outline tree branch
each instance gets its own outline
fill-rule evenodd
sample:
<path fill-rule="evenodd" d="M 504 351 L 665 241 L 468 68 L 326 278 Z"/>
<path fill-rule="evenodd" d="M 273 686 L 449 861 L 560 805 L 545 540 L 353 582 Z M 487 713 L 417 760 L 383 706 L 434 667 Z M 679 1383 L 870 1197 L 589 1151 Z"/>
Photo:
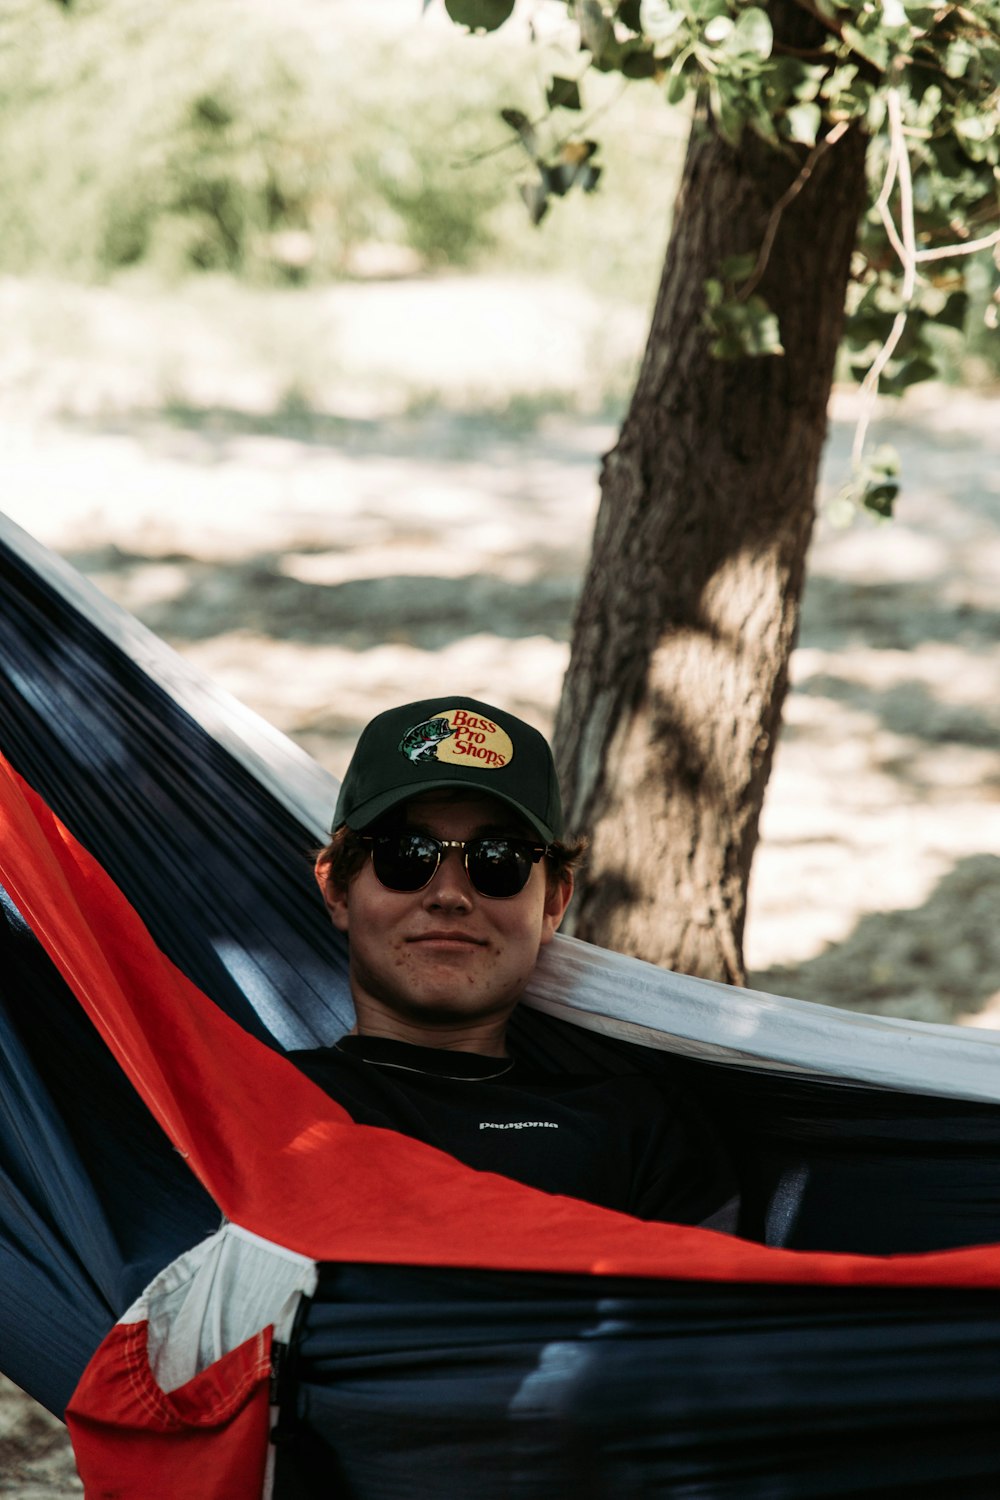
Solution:
<path fill-rule="evenodd" d="M 848 121 L 839 121 L 826 136 L 813 147 L 796 178 L 771 210 L 759 253 L 751 275 L 737 293 L 737 300 L 746 302 L 753 293 L 765 272 L 784 211 L 804 188 L 822 155 L 840 140 L 848 128 Z"/>
<path fill-rule="evenodd" d="M 897 88 L 887 90 L 887 109 L 890 133 L 890 159 L 878 206 L 883 222 L 899 253 L 903 268 L 902 307 L 895 317 L 890 334 L 866 375 L 861 387 L 862 409 L 857 424 L 852 452 L 852 462 L 857 468 L 860 464 L 882 374 L 897 346 L 905 328 L 910 304 L 916 287 L 916 240 L 911 169 L 903 129 L 902 99 Z M 888 208 L 888 200 L 897 174 L 899 179 L 902 234 L 900 241 Z"/>
<path fill-rule="evenodd" d="M 890 333 L 867 373 L 861 387 L 863 403 L 856 428 L 851 460 L 856 468 L 860 464 L 877 396 L 880 378 L 901 338 L 916 287 L 918 264 L 968 254 L 1000 244 L 1000 229 L 976 240 L 922 250 L 917 249 L 911 166 L 904 133 L 902 98 L 897 88 L 887 90 L 887 107 L 890 137 L 890 152 L 884 181 L 876 205 L 890 241 L 903 267 L 902 307 L 895 317 Z M 889 202 L 897 177 L 899 182 L 901 234 L 892 217 Z"/>
<path fill-rule="evenodd" d="M 992 233 L 979 239 L 951 245 L 916 251 L 915 260 L 919 263 L 971 254 L 989 248 L 1000 243 L 1000 228 Z"/>

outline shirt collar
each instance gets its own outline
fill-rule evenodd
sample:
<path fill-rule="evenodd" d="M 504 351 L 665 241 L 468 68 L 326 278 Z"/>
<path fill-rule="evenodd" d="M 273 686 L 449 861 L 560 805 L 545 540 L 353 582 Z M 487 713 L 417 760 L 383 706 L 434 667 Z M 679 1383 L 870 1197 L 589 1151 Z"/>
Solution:
<path fill-rule="evenodd" d="M 380 1067 L 403 1070 L 438 1077 L 461 1080 L 487 1080 L 508 1073 L 514 1066 L 513 1058 L 422 1046 L 388 1038 L 364 1036 L 350 1034 L 339 1039 L 335 1046 L 343 1053 Z"/>

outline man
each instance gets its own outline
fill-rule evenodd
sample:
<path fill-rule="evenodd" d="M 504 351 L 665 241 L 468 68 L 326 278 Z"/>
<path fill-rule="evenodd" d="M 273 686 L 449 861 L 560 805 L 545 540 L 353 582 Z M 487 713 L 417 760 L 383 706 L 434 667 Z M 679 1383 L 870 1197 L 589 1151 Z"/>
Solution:
<path fill-rule="evenodd" d="M 395 1129 L 446 1151 L 470 1166 L 643 1217 L 730 1228 L 734 1190 L 729 1165 L 714 1130 L 691 1099 L 647 1079 L 543 1074 L 526 1067 L 508 1048 L 507 1027 L 543 948 L 551 941 L 569 904 L 580 846 L 564 843 L 560 797 L 551 751 L 538 731 L 504 711 L 465 697 L 442 696 L 381 713 L 363 732 L 345 777 L 335 815 L 333 838 L 317 859 L 316 875 L 332 921 L 348 938 L 356 1028 L 333 1047 L 292 1053 L 293 1060 L 360 1123 Z"/>

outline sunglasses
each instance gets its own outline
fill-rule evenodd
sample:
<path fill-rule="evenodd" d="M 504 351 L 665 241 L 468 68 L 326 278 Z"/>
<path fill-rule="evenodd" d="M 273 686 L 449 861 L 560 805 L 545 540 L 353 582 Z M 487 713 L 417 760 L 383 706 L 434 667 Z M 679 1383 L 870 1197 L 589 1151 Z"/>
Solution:
<path fill-rule="evenodd" d="M 362 836 L 370 851 L 373 870 L 378 881 L 389 890 L 410 893 L 423 890 L 433 878 L 447 849 L 462 849 L 465 870 L 472 885 L 479 894 L 494 899 L 506 899 L 518 895 L 527 884 L 533 866 L 543 858 L 549 846 L 518 838 L 499 835 L 483 836 L 464 841 L 438 839 L 418 831 Z"/>

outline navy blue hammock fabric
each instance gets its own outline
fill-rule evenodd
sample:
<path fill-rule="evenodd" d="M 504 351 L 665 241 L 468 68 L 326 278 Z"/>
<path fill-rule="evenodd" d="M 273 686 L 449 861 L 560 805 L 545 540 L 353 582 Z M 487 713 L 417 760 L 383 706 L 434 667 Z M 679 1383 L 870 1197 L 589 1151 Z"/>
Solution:
<path fill-rule="evenodd" d="M 828 1253 L 834 1279 L 604 1274 L 486 1264 L 387 1264 L 347 1258 L 324 1274 L 282 1375 L 285 1400 L 263 1492 L 289 1497 L 334 1494 L 365 1500 L 582 1497 L 994 1496 L 1000 1485 L 1000 1035 L 861 1016 L 675 976 L 560 938 L 547 953 L 516 1025 L 515 1047 L 528 1059 L 566 1070 L 640 1072 L 708 1100 L 737 1162 L 743 1197 L 741 1236 L 774 1249 Z M 330 1042 L 351 1025 L 344 950 L 314 891 L 310 858 L 334 806 L 334 784 L 298 750 L 207 682 L 9 522 L 0 521 L 0 754 L 123 893 L 161 951 L 211 1003 L 274 1054 Z M 0 1370 L 60 1414 L 100 1344 L 159 1272 L 218 1230 L 221 1209 L 169 1139 L 8 892 L 0 890 Z M 836 1255 L 890 1258 L 868 1278 L 836 1273 Z M 992 1246 L 965 1261 L 933 1252 Z"/>

